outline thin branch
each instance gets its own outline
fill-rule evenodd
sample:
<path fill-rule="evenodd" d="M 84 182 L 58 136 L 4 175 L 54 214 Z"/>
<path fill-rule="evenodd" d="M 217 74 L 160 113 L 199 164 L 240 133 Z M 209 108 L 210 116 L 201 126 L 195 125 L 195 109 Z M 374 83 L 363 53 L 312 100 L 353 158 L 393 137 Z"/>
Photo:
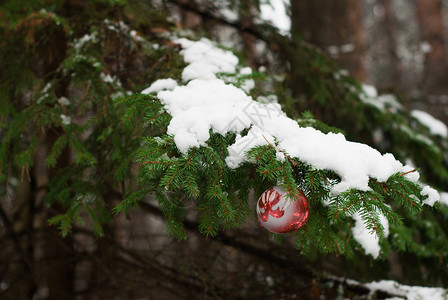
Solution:
<path fill-rule="evenodd" d="M 313 271 L 307 268 L 302 264 L 298 263 L 294 263 L 286 257 L 278 255 L 271 249 L 263 249 L 250 244 L 246 242 L 240 241 L 235 238 L 221 232 L 218 232 L 214 239 L 222 243 L 222 244 L 230 246 L 239 250 L 258 257 L 270 263 L 295 272 L 300 272 L 305 277 L 312 278 L 316 276 Z M 143 210 L 160 217 L 163 217 L 161 211 L 155 206 L 146 202 L 140 202 L 139 207 Z M 193 232 L 197 232 L 198 223 L 188 220 L 184 220 L 183 224 L 186 229 Z"/>

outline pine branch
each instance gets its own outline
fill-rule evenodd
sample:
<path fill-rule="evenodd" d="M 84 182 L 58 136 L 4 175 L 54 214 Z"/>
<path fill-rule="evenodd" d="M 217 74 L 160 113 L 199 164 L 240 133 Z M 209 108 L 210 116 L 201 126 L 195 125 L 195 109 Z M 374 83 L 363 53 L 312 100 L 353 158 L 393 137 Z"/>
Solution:
<path fill-rule="evenodd" d="M 60 135 L 56 140 L 53 144 L 53 145 L 46 159 L 46 164 L 51 167 L 55 167 L 58 157 L 59 157 L 66 146 L 68 142 L 68 140 L 67 135 Z"/>
<path fill-rule="evenodd" d="M 198 228 L 201 234 L 203 234 L 207 237 L 213 237 L 217 235 L 219 229 L 217 219 L 216 210 L 213 209 L 211 204 L 207 204 L 209 205 L 203 205 L 198 208 L 199 218 Z"/>
<path fill-rule="evenodd" d="M 116 206 L 113 208 L 113 212 L 116 214 L 123 212 L 127 214 L 132 207 L 136 205 L 148 194 L 152 192 L 152 188 L 144 188 L 133 192 L 125 196 L 123 200 Z"/>
<path fill-rule="evenodd" d="M 179 197 L 172 193 L 167 196 L 163 193 L 159 191 L 155 191 L 155 196 L 159 204 L 160 209 L 164 216 L 166 221 L 168 234 L 172 237 L 176 237 L 177 239 L 182 240 L 186 238 L 185 230 L 183 224 L 183 204 L 180 200 Z"/>

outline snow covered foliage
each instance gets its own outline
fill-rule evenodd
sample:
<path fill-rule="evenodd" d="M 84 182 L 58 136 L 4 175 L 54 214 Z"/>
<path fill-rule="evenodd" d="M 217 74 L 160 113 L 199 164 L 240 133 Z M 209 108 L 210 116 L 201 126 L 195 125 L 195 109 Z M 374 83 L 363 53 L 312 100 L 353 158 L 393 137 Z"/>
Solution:
<path fill-rule="evenodd" d="M 147 14 L 116 14 L 125 1 L 113 2 L 113 10 L 100 15 L 82 15 L 92 23 L 86 26 L 44 11 L 33 13 L 19 22 L 5 22 L 3 57 L 8 57 L 0 84 L 7 93 L 0 94 L 0 192 L 10 198 L 17 194 L 18 187 L 31 185 L 34 200 L 44 198 L 39 208 L 44 216 L 51 215 L 50 225 L 57 226 L 63 236 L 86 229 L 99 236 L 107 234 L 102 227 L 114 220 L 114 214 L 126 211 L 150 194 L 156 199 L 170 236 L 185 240 L 187 236 L 185 225 L 197 224 L 198 231 L 208 237 L 216 236 L 220 230 L 244 228 L 268 239 L 253 217 L 253 199 L 271 186 L 280 185 L 292 195 L 299 189 L 305 193 L 310 205 L 310 215 L 306 224 L 296 232 L 272 238 L 293 243 L 301 254 L 320 259 L 329 252 L 369 262 L 384 259 L 391 253 L 405 252 L 409 257 L 440 262 L 435 268 L 446 275 L 448 195 L 424 184 L 429 181 L 444 190 L 448 181 L 446 127 L 421 111 L 407 112 L 397 95 L 380 95 L 375 87 L 360 84 L 345 72 L 339 70 L 323 52 L 302 41 L 293 40 L 286 32 L 288 26 L 276 24 L 280 17 L 272 20 L 280 32 L 271 26 L 263 26 L 252 33 L 263 43 L 276 43 L 269 51 L 279 51 L 286 61 L 279 63 L 274 53 L 267 53 L 261 73 L 241 63 L 243 54 L 231 51 L 206 38 L 197 39 L 166 18 L 161 4 L 149 19 Z M 424 294 L 394 283 L 382 282 L 381 287 L 371 284 L 371 290 L 387 289 L 398 295 Z M 240 16 L 233 11 L 227 11 L 228 20 L 237 22 Z M 54 204 L 60 209 L 58 215 L 48 213 Z M 280 0 L 269 4 L 278 12 L 277 5 L 288 2 Z M 264 51 L 274 45 L 265 45 L 256 51 Z M 107 15 L 118 15 L 116 20 L 105 19 Z M 140 20 L 129 26 L 122 21 Z M 49 176 L 35 177 L 40 170 Z M 336 51 L 349 51 L 349 45 Z M 137 1 L 131 5 L 144 5 Z"/>
<path fill-rule="evenodd" d="M 170 78 L 166 79 L 159 79 L 155 81 L 152 85 L 141 92 L 143 94 L 148 94 L 154 92 L 158 92 L 162 90 L 172 90 L 178 85 L 176 81 L 174 79 Z"/>
<path fill-rule="evenodd" d="M 258 181 L 268 184 L 282 184 L 291 194 L 298 187 L 304 190 L 311 203 L 312 211 L 310 220 L 303 231 L 299 229 L 298 236 L 316 235 L 316 240 L 297 246 L 307 253 L 311 244 L 325 252 L 344 249 L 340 234 L 334 233 L 337 227 L 350 228 L 350 219 L 354 219 L 353 237 L 366 253 L 377 259 L 381 255 L 380 240 L 389 237 L 389 224 L 401 225 L 401 217 L 384 200 L 395 201 L 415 213 L 419 212 L 423 202 L 432 205 L 437 199 L 438 195 L 436 191 L 427 187 L 421 192 L 418 172 L 410 166 L 404 165 L 390 153 L 382 154 L 377 150 L 365 144 L 348 141 L 342 133 L 324 132 L 288 117 L 277 102 L 265 103 L 257 102 L 243 84 L 230 78 L 250 74 L 250 69 L 239 65 L 239 61 L 233 53 L 218 47 L 211 41 L 204 38 L 195 41 L 177 37 L 174 41 L 182 46 L 181 52 L 187 64 L 181 73 L 182 85 L 172 78 L 158 79 L 141 94 L 125 101 L 139 107 L 152 107 L 151 111 L 142 112 L 151 125 L 166 128 L 166 133 L 156 137 L 147 137 L 139 154 L 141 180 L 151 187 L 130 195 L 116 210 L 125 209 L 137 201 L 146 192 L 154 192 L 165 215 L 169 220 L 168 231 L 179 238 L 186 237 L 181 224 L 183 213 L 179 191 L 183 190 L 190 197 L 199 199 L 200 230 L 207 235 L 215 235 L 220 228 L 238 226 L 247 218 L 247 198 L 249 189 L 260 189 Z M 135 109 L 131 109 L 128 119 L 136 118 Z M 249 176 L 244 174 L 253 169 L 257 172 Z M 397 106 L 393 100 L 386 100 Z M 166 196 L 162 191 L 170 191 Z"/>
<path fill-rule="evenodd" d="M 400 226 L 402 217 L 394 210 L 401 205 L 413 213 L 419 213 L 423 204 L 434 205 L 440 199 L 437 191 L 419 182 L 420 174 L 413 167 L 403 164 L 390 153 L 383 153 L 363 143 L 349 141 L 341 132 L 315 119 L 309 114 L 297 119 L 289 118 L 278 102 L 277 95 L 270 93 L 252 95 L 259 73 L 241 64 L 237 56 L 206 38 L 195 40 L 168 35 L 174 47 L 167 47 L 147 41 L 123 22 L 114 22 L 105 19 L 101 28 L 92 27 L 91 31 L 73 40 L 69 55 L 63 63 L 62 71 L 76 78 L 75 82 L 87 92 L 77 100 L 65 95 L 54 97 L 50 92 L 52 88 L 51 81 L 39 92 L 37 103 L 58 103 L 54 115 L 50 118 L 68 130 L 68 134 L 61 136 L 51 151 L 47 163 L 53 166 L 65 145 L 72 145 L 76 154 L 76 162 L 90 167 L 97 163 L 97 156 L 89 152 L 70 130 L 83 130 L 82 123 L 76 116 L 78 103 L 94 89 L 97 94 L 110 93 L 111 97 L 129 94 L 124 88 L 126 79 L 110 71 L 105 71 L 100 53 L 95 50 L 98 45 L 105 42 L 109 35 L 121 37 L 130 51 L 139 46 L 156 58 L 159 52 L 170 51 L 170 55 L 178 58 L 171 69 L 160 67 L 152 78 L 152 84 L 137 94 L 118 99 L 116 107 L 130 106 L 123 116 L 125 126 L 134 126 L 140 117 L 145 121 L 144 128 L 151 128 L 151 134 L 139 141 L 139 149 L 128 152 L 130 156 L 139 158 L 141 182 L 147 182 L 147 187 L 135 194 L 131 194 L 116 210 L 126 209 L 146 193 L 155 193 L 167 218 L 172 221 L 168 226 L 169 232 L 181 238 L 186 237 L 181 225 L 183 214 L 181 191 L 191 198 L 199 200 L 200 230 L 207 235 L 216 235 L 217 230 L 242 225 L 251 209 L 248 205 L 249 191 L 261 192 L 266 185 L 283 185 L 292 194 L 296 188 L 303 189 L 311 203 L 312 215 L 306 227 L 297 233 L 300 240 L 309 235 L 316 236 L 315 240 L 297 244 L 304 253 L 315 247 L 324 252 L 335 251 L 350 253 L 350 247 L 344 244 L 346 236 L 340 232 L 352 233 L 354 239 L 366 253 L 376 258 L 380 257 L 382 239 L 387 239 L 394 226 Z M 366 110 L 374 109 L 383 115 L 399 113 L 404 109 L 393 95 L 379 95 L 374 87 L 363 85 L 359 91 L 344 73 L 336 72 L 329 77 L 351 93 L 359 93 L 359 103 L 354 104 Z M 443 126 L 421 113 L 413 112 L 413 116 L 435 133 L 444 137 Z M 68 231 L 74 220 L 73 216 L 51 220 Z M 102 141 L 119 132 L 106 127 L 96 139 Z M 412 128 L 401 124 L 401 131 L 422 141 Z M 123 176 L 128 160 L 120 162 L 119 176 Z M 106 115 L 112 110 L 98 100 Z M 83 78 L 89 78 L 95 73 L 94 85 Z M 62 191 L 48 196 L 54 199 L 61 195 Z M 325 97 L 318 95 L 318 102 L 325 103 Z M 77 199 L 88 198 L 78 194 Z M 134 146 L 138 141 L 130 139 Z M 378 130 L 380 136 L 386 134 Z M 101 232 L 99 222 L 96 227 Z"/>
<path fill-rule="evenodd" d="M 210 137 L 210 130 L 224 135 L 230 132 L 238 134 L 234 144 L 229 145 L 229 156 L 225 159 L 229 168 L 236 168 L 248 159 L 245 154 L 253 147 L 271 144 L 275 144 L 280 152 L 284 152 L 291 157 L 297 158 L 317 168 L 335 171 L 341 177 L 342 181 L 333 187 L 333 192 L 338 193 L 354 188 L 362 190 L 371 190 L 368 186 L 369 178 L 373 177 L 382 182 L 387 180 L 392 174 L 403 171 L 404 166 L 390 154 L 382 155 L 376 150 L 366 145 L 347 141 L 343 135 L 330 133 L 325 134 L 311 127 L 302 128 L 293 120 L 288 118 L 280 109 L 278 104 L 261 104 L 255 101 L 242 90 L 216 79 L 210 80 L 198 79 L 190 81 L 187 85 L 177 87 L 172 91 L 163 91 L 156 94 L 172 117 L 167 133 L 173 135 L 176 145 L 183 154 L 193 147 L 203 146 Z M 243 136 L 239 135 L 244 129 L 248 129 L 247 135 Z"/>
<path fill-rule="evenodd" d="M 173 136 L 178 149 L 185 154 L 193 147 L 204 146 L 210 137 L 210 130 L 225 135 L 231 132 L 238 134 L 234 144 L 229 145 L 229 156 L 225 159 L 229 168 L 236 168 L 248 159 L 245 153 L 256 146 L 275 144 L 280 152 L 299 159 L 317 168 L 335 171 L 341 177 L 342 181 L 333 187 L 333 192 L 337 194 L 352 188 L 365 191 L 370 190 L 368 184 L 370 176 L 384 183 L 393 173 L 404 172 L 404 166 L 390 154 L 381 155 L 378 151 L 366 145 L 347 141 L 342 134 L 323 133 L 311 127 L 301 128 L 297 122 L 285 116 L 278 104 L 262 104 L 255 101 L 242 90 L 215 77 L 218 72 L 235 73 L 239 61 L 232 53 L 213 46 L 210 41 L 203 39 L 197 42 L 182 39 L 177 41 L 187 48 L 181 51 L 189 64 L 182 73 L 183 80 L 189 83 L 184 86 L 175 87 L 172 91 L 162 91 L 156 94 L 172 118 L 166 133 Z M 245 129 L 249 130 L 244 137 L 239 134 Z"/>
<path fill-rule="evenodd" d="M 440 195 L 440 202 L 445 205 L 448 206 L 448 192 L 441 192 Z"/>
<path fill-rule="evenodd" d="M 368 85 L 363 85 L 363 93 L 360 99 L 364 102 L 373 106 L 382 111 L 389 110 L 393 112 L 397 112 L 402 109 L 402 105 L 399 103 L 394 95 L 387 94 L 385 95 L 378 95 L 378 92 L 374 86 Z"/>
<path fill-rule="evenodd" d="M 352 232 L 354 237 L 357 241 L 363 247 L 365 254 L 369 254 L 374 258 L 378 258 L 380 254 L 381 249 L 379 243 L 379 238 L 370 232 L 365 226 L 359 213 L 354 213 L 353 218 L 355 221 L 354 227 L 352 228 Z M 384 236 L 387 237 L 389 236 L 389 228 L 387 218 L 384 217 L 384 215 L 380 215 L 380 221 L 384 229 Z"/>
<path fill-rule="evenodd" d="M 428 128 L 431 133 L 431 134 L 440 136 L 444 138 L 448 138 L 448 129 L 446 125 L 444 123 L 425 112 L 420 110 L 413 110 L 412 112 L 411 110 L 411 115 L 418 120 L 424 125 Z"/>
<path fill-rule="evenodd" d="M 289 33 L 291 25 L 291 20 L 287 12 L 287 7 L 289 4 L 287 0 L 272 0 L 270 1 L 262 1 L 260 8 L 261 13 L 260 17 L 263 21 L 267 21 L 272 23 L 273 25 L 277 27 L 282 34 L 286 34 Z"/>
<path fill-rule="evenodd" d="M 174 42 L 181 44 L 184 49 L 181 52 L 188 65 L 182 72 L 182 79 L 186 82 L 192 79 L 202 79 L 206 80 L 216 78 L 216 73 L 235 73 L 238 62 L 238 58 L 231 52 L 213 46 L 210 40 L 204 38 L 197 42 L 191 41 L 183 37 L 182 39 L 174 40 Z"/>
<path fill-rule="evenodd" d="M 443 288 L 405 285 L 393 280 L 382 280 L 364 283 L 351 279 L 339 279 L 342 281 L 349 287 L 352 286 L 361 286 L 369 290 L 369 298 L 374 295 L 373 300 L 375 297 L 376 293 L 381 292 L 387 293 L 386 299 L 399 299 L 418 300 L 422 299 L 441 300 L 446 299 L 447 295 L 447 291 Z"/>
<path fill-rule="evenodd" d="M 383 280 L 375 282 L 367 283 L 364 285 L 373 291 L 385 291 L 391 293 L 391 294 L 405 297 L 410 300 L 426 299 L 430 299 L 439 300 L 446 299 L 447 295 L 447 291 L 442 288 L 437 288 L 418 286 L 412 286 L 400 284 L 394 281 L 390 280 Z"/>

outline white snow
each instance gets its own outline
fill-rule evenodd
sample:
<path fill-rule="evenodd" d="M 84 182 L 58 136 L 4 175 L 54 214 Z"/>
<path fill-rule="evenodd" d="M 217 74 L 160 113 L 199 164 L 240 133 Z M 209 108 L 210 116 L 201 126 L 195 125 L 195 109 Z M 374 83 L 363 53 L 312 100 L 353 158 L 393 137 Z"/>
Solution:
<path fill-rule="evenodd" d="M 420 44 L 420 49 L 423 53 L 427 54 L 425 53 L 430 53 L 432 50 L 432 46 L 426 41 L 425 41 Z"/>
<path fill-rule="evenodd" d="M 342 54 L 353 52 L 355 50 L 355 46 L 356 45 L 348 43 L 350 44 L 345 44 L 340 46 L 340 50 Z"/>
<path fill-rule="evenodd" d="M 224 134 L 231 131 L 235 132 L 239 132 L 250 126 L 250 118 L 242 113 L 243 109 L 253 100 L 240 89 L 232 85 L 225 84 L 222 80 L 215 79 L 209 80 L 196 79 L 191 81 L 185 86 L 178 86 L 172 91 L 162 91 L 158 93 L 158 96 L 165 105 L 166 109 L 173 117 L 168 128 L 168 134 L 174 135 L 177 146 L 181 152 L 187 152 L 189 148 L 205 144 L 209 137 L 209 129 L 213 129 L 216 132 Z"/>
<path fill-rule="evenodd" d="M 415 286 L 411 286 L 400 284 L 398 282 L 390 280 L 383 280 L 363 284 L 374 292 L 378 290 L 387 292 L 394 295 L 403 296 L 407 298 L 405 299 L 412 300 L 428 299 L 435 300 L 443 300 L 447 299 L 447 291 L 442 288 L 431 287 Z"/>
<path fill-rule="evenodd" d="M 114 31 L 118 33 L 122 33 L 124 32 L 128 33 L 130 30 L 129 26 L 122 21 L 114 22 L 116 21 L 111 21 L 107 19 L 106 19 L 103 21 L 106 26 L 107 24 L 107 28 L 112 31 Z"/>
<path fill-rule="evenodd" d="M 339 48 L 336 46 L 332 45 L 332 46 L 327 47 L 327 52 L 332 56 L 337 56 L 339 53 Z"/>
<path fill-rule="evenodd" d="M 135 40 L 141 42 L 146 40 L 140 36 L 139 32 L 135 30 L 131 30 L 129 33 L 131 37 L 133 37 Z"/>
<path fill-rule="evenodd" d="M 440 203 L 441 203 L 448 206 L 448 192 L 440 192 Z"/>
<path fill-rule="evenodd" d="M 241 88 L 247 93 L 248 93 L 255 87 L 255 83 L 253 79 L 246 79 L 242 85 Z M 248 67 L 244 67 L 238 72 L 242 75 L 249 75 L 253 73 L 252 68 Z"/>
<path fill-rule="evenodd" d="M 436 201 L 437 203 L 440 199 L 440 196 L 438 192 L 434 189 L 429 186 L 424 186 L 421 192 L 421 195 L 424 196 L 428 196 L 428 198 L 423 201 L 423 204 L 430 205 L 428 206 L 433 206 Z"/>
<path fill-rule="evenodd" d="M 362 87 L 363 90 L 367 97 L 372 98 L 374 98 L 378 96 L 378 92 L 376 88 L 372 85 L 363 84 Z"/>
<path fill-rule="evenodd" d="M 96 42 L 97 40 L 96 32 L 91 34 L 86 34 L 82 37 L 81 38 L 74 41 L 74 43 L 73 47 L 78 50 L 82 48 L 86 44 L 90 42 Z"/>
<path fill-rule="evenodd" d="M 289 5 L 289 1 L 285 0 L 270 0 L 260 4 L 261 19 L 265 21 L 271 22 L 273 25 L 277 27 L 282 34 L 285 34 L 289 32 L 291 27 L 291 20 L 287 13 L 286 6 Z"/>
<path fill-rule="evenodd" d="M 396 112 L 404 107 L 397 101 L 397 100 L 396 96 L 391 94 L 383 94 L 378 97 L 378 101 L 381 103 L 383 107 L 388 107 L 392 112 Z"/>
<path fill-rule="evenodd" d="M 112 76 L 109 74 L 107 74 L 103 72 L 101 74 L 100 72 L 100 77 L 104 82 L 109 83 L 114 83 L 116 82 L 120 87 L 121 85 L 121 84 L 117 78 L 118 77 Z"/>
<path fill-rule="evenodd" d="M 221 49 L 213 45 L 211 41 L 205 38 L 195 42 L 184 38 L 174 40 L 174 42 L 182 45 L 183 49 L 180 53 L 184 56 L 184 61 L 190 64 L 184 69 L 182 76 L 182 80 L 186 82 L 193 79 L 203 79 L 207 80 L 216 78 L 216 73 L 220 72 L 231 73 L 235 73 L 239 60 L 232 52 Z"/>
<path fill-rule="evenodd" d="M 60 116 L 62 123 L 62 124 L 67 125 L 71 124 L 71 117 L 64 114 L 61 114 Z"/>
<path fill-rule="evenodd" d="M 239 20 L 239 16 L 237 10 L 231 9 L 228 7 L 224 7 L 219 9 L 220 14 L 225 18 L 225 20 L 232 22 L 236 22 Z"/>
<path fill-rule="evenodd" d="M 268 104 L 269 103 L 278 103 L 278 99 L 277 95 L 261 95 L 256 98 L 257 102 Z"/>
<path fill-rule="evenodd" d="M 60 104 L 65 106 L 69 106 L 71 103 L 69 99 L 65 97 L 62 97 L 58 99 L 58 103 L 60 103 Z"/>
<path fill-rule="evenodd" d="M 355 50 L 355 46 L 356 45 L 348 43 L 350 44 L 344 44 L 340 46 L 333 45 L 328 47 L 327 50 L 328 53 L 332 56 L 337 56 L 340 54 L 344 54 L 352 52 Z"/>
<path fill-rule="evenodd" d="M 364 283 L 359 282 L 359 281 L 347 278 L 337 278 L 339 282 L 344 282 L 349 285 L 358 286 L 358 285 L 363 286 L 370 290 L 369 296 L 373 296 L 376 291 L 381 291 L 389 293 L 392 297 L 386 299 L 390 300 L 394 299 L 423 300 L 446 300 L 448 295 L 446 289 L 438 287 L 411 286 L 402 284 L 396 281 L 390 280 L 383 280 Z"/>
<path fill-rule="evenodd" d="M 423 111 L 419 110 L 411 110 L 411 115 L 429 129 L 432 134 L 442 136 L 440 137 L 448 138 L 448 129 L 446 125 L 441 121 L 435 118 L 431 115 Z"/>
<path fill-rule="evenodd" d="M 359 213 L 355 213 L 352 217 L 355 221 L 355 225 L 352 229 L 353 236 L 358 243 L 363 247 L 365 254 L 370 254 L 374 259 L 378 258 L 381 248 L 379 244 L 379 238 L 365 227 L 362 219 Z M 384 235 L 387 237 L 389 234 L 389 224 L 387 219 L 384 215 L 380 214 L 380 221 L 384 228 Z"/>
<path fill-rule="evenodd" d="M 363 93 L 360 98 L 364 103 L 371 105 L 375 107 L 379 110 L 384 111 L 388 109 L 393 112 L 397 112 L 398 110 L 402 109 L 402 105 L 398 102 L 395 96 L 390 94 L 378 95 L 378 91 L 375 87 L 371 85 L 363 84 L 362 87 Z"/>
<path fill-rule="evenodd" d="M 411 161 L 408 161 L 406 165 L 402 168 L 403 173 L 407 173 L 404 176 L 408 179 L 413 182 L 418 182 L 420 175 L 419 173 L 414 171 L 415 169 L 415 167 L 413 166 Z"/>
<path fill-rule="evenodd" d="M 287 117 L 281 110 L 279 104 L 264 104 L 256 102 L 241 89 L 216 78 L 216 72 L 235 72 L 238 59 L 230 52 L 216 47 L 206 38 L 196 42 L 183 38 L 176 41 L 186 48 L 182 51 L 185 61 L 191 63 L 184 69 L 183 80 L 191 80 L 187 85 L 175 87 L 172 91 L 159 91 L 158 96 L 172 117 L 167 133 L 173 135 L 177 146 L 182 153 L 186 153 L 190 148 L 205 144 L 209 137 L 209 130 L 223 134 L 230 132 L 238 133 L 249 127 L 248 135 L 242 136 L 238 135 L 234 144 L 229 146 L 229 156 L 225 159 L 229 168 L 236 168 L 247 160 L 245 152 L 255 146 L 270 143 L 290 155 L 319 168 L 335 171 L 341 178 L 341 182 L 332 188 L 332 192 L 336 194 L 352 188 L 365 191 L 370 189 L 368 185 L 370 177 L 382 182 L 387 180 L 392 174 L 406 170 L 401 162 L 397 161 L 391 153 L 384 154 L 364 144 L 347 141 L 344 135 L 331 133 L 325 134 L 311 127 L 300 127 L 297 122 Z"/>
<path fill-rule="evenodd" d="M 418 133 L 417 133 L 408 126 L 409 125 L 404 124 L 400 124 L 398 128 L 405 133 L 410 137 L 413 139 L 426 144 L 431 147 L 432 146 L 434 145 L 433 141 L 430 139 L 425 135 Z"/>
<path fill-rule="evenodd" d="M 173 79 L 172 78 L 169 78 L 165 79 L 159 79 L 154 82 L 147 88 L 140 93 L 144 94 L 148 94 L 152 92 L 158 92 L 162 90 L 172 90 L 177 86 L 178 86 L 177 82 Z"/>

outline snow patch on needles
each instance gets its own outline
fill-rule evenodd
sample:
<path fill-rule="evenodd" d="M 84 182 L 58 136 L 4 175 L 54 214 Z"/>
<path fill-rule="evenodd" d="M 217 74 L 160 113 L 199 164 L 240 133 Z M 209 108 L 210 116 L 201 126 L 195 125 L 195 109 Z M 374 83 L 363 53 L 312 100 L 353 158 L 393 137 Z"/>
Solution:
<path fill-rule="evenodd" d="M 121 84 L 119 80 L 116 76 L 112 76 L 109 74 L 107 74 L 103 72 L 100 74 L 100 78 L 106 83 L 108 83 L 112 84 L 117 83 L 120 87 L 121 85 Z"/>
<path fill-rule="evenodd" d="M 427 198 L 422 203 L 430 206 L 433 206 L 435 202 L 441 201 L 440 200 L 440 196 L 438 192 L 434 189 L 428 186 L 424 186 L 421 192 L 422 197 L 423 196 L 427 196 Z"/>
<path fill-rule="evenodd" d="M 352 230 L 353 236 L 358 243 L 362 246 L 366 254 L 370 254 L 374 259 L 378 258 L 381 248 L 379 244 L 379 238 L 370 231 L 364 226 L 363 221 L 360 214 L 356 213 L 351 217 L 355 220 L 355 224 Z M 389 224 L 387 219 L 384 215 L 380 214 L 380 221 L 384 228 L 384 234 L 387 238 L 389 234 Z"/>
<path fill-rule="evenodd" d="M 369 297 L 374 296 L 374 292 L 380 291 L 388 293 L 392 298 L 386 298 L 391 300 L 394 299 L 422 300 L 430 299 L 433 300 L 446 300 L 448 295 L 448 290 L 443 288 L 435 287 L 413 286 L 405 285 L 393 280 L 386 280 L 374 281 L 366 283 L 362 283 L 356 280 L 345 278 L 340 278 L 334 277 L 340 282 L 345 282 L 349 286 L 363 286 L 370 290 Z"/>
<path fill-rule="evenodd" d="M 438 135 L 445 138 L 448 138 L 448 129 L 446 125 L 441 121 L 435 118 L 431 115 L 423 111 L 419 110 L 411 110 L 411 115 L 415 118 L 421 123 L 429 129 L 430 133 L 434 135 Z"/>
<path fill-rule="evenodd" d="M 71 117 L 64 114 L 61 114 L 60 117 L 63 125 L 70 125 L 71 123 Z"/>
<path fill-rule="evenodd" d="M 60 103 L 60 104 L 65 106 L 69 106 L 71 103 L 69 99 L 65 97 L 61 97 L 58 99 L 58 103 Z"/>
<path fill-rule="evenodd" d="M 378 95 L 377 89 L 373 86 L 364 84 L 362 87 L 363 95 L 362 93 L 360 99 L 365 103 L 375 107 L 379 110 L 382 111 L 390 110 L 392 112 L 396 112 L 402 109 L 402 105 L 398 102 L 395 96 L 390 94 Z"/>
<path fill-rule="evenodd" d="M 84 47 L 87 43 L 92 42 L 97 42 L 98 40 L 96 33 L 91 33 L 93 34 L 86 34 L 82 37 L 79 39 L 75 39 L 74 42 L 73 47 L 78 50 L 79 50 Z"/>
<path fill-rule="evenodd" d="M 236 73 L 238 59 L 232 52 L 215 47 L 208 39 L 202 39 L 196 42 L 183 38 L 175 41 L 184 47 L 181 53 L 189 64 L 184 70 L 182 76 L 185 81 L 191 80 L 187 85 L 175 87 L 172 91 L 159 91 L 158 97 L 172 117 L 167 133 L 173 135 L 177 147 L 183 154 L 193 147 L 204 145 L 209 138 L 209 130 L 222 134 L 233 132 L 237 133 L 236 142 L 228 147 L 229 153 L 226 162 L 229 168 L 236 168 L 248 160 L 244 153 L 253 147 L 270 143 L 286 153 L 320 169 L 332 170 L 341 177 L 341 181 L 332 188 L 333 193 L 338 194 L 352 188 L 364 191 L 371 190 L 368 185 L 370 177 L 382 182 L 386 181 L 393 173 L 409 171 L 391 153 L 383 154 L 365 144 L 347 141 L 344 135 L 331 133 L 326 134 L 311 127 L 300 127 L 297 122 L 287 117 L 276 103 L 264 104 L 255 101 L 242 90 L 217 78 L 215 74 L 221 72 Z M 245 137 L 238 134 L 244 129 L 249 129 Z"/>
<path fill-rule="evenodd" d="M 184 38 L 174 40 L 174 42 L 182 45 L 183 49 L 181 53 L 184 57 L 184 61 L 190 64 L 184 69 L 182 76 L 182 80 L 186 82 L 193 79 L 202 79 L 207 80 L 216 78 L 216 73 L 222 72 L 227 73 L 235 73 L 239 60 L 232 52 L 221 49 L 213 45 L 211 41 L 205 38 L 195 42 Z"/>
<path fill-rule="evenodd" d="M 224 135 L 228 132 L 240 132 L 251 125 L 251 118 L 243 113 L 247 105 L 251 104 L 253 100 L 240 89 L 232 85 L 225 84 L 222 80 L 214 79 L 208 80 L 196 79 L 191 81 L 185 86 L 178 86 L 172 91 L 162 91 L 157 94 L 167 110 L 173 117 L 168 128 L 168 134 L 173 134 L 177 147 L 181 152 L 186 153 L 190 148 L 202 145 L 210 138 L 209 129 Z"/>
<path fill-rule="evenodd" d="M 281 33 L 285 34 L 289 33 L 291 25 L 291 18 L 288 16 L 286 7 L 289 1 L 281 0 L 271 0 L 269 1 L 265 1 L 260 4 L 261 19 L 271 23 L 278 28 Z"/>
<path fill-rule="evenodd" d="M 440 288 L 417 286 L 411 286 L 400 284 L 395 281 L 389 280 L 382 280 L 380 281 L 372 282 L 364 284 L 367 288 L 373 291 L 384 291 L 390 294 L 395 295 L 406 297 L 406 299 L 413 300 L 425 299 L 438 300 L 447 299 L 447 290 Z"/>
<path fill-rule="evenodd" d="M 441 192 L 440 195 L 440 203 L 444 204 L 444 205 L 448 206 L 448 192 Z"/>
<path fill-rule="evenodd" d="M 152 92 L 158 92 L 164 90 L 172 90 L 177 86 L 178 86 L 177 82 L 173 79 L 171 78 L 167 78 L 169 79 L 161 79 L 157 80 L 154 82 L 147 88 L 140 93 L 144 94 L 148 94 Z"/>
<path fill-rule="evenodd" d="M 254 80 L 250 79 L 246 80 L 245 81 L 241 86 L 241 87 L 246 93 L 250 93 L 251 90 L 255 87 L 255 83 Z M 249 67 L 245 67 L 240 70 L 240 74 L 243 75 L 248 75 L 252 74 L 252 69 Z"/>

